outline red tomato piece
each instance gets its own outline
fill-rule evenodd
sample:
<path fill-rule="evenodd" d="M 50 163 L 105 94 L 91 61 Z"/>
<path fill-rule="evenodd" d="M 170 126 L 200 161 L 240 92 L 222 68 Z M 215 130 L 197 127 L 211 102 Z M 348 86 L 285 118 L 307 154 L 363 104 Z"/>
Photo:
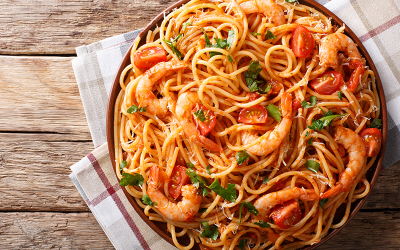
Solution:
<path fill-rule="evenodd" d="M 258 236 L 256 234 L 252 232 L 248 232 L 247 234 L 249 238 L 255 238 Z"/>
<path fill-rule="evenodd" d="M 163 62 L 167 60 L 167 58 L 166 53 L 164 49 L 156 46 L 152 46 L 154 47 L 148 47 L 139 51 L 136 52 L 134 58 L 134 63 L 138 68 L 143 69 L 149 69 L 160 62 Z"/>
<path fill-rule="evenodd" d="M 170 195 L 175 199 L 177 199 L 181 194 L 181 187 L 189 183 L 190 181 L 189 177 L 185 174 L 186 168 L 186 167 L 178 165 L 173 168 L 170 179 L 168 185 L 168 190 Z"/>
<path fill-rule="evenodd" d="M 249 100 L 252 101 L 253 101 L 259 98 L 260 97 L 262 96 L 258 93 L 256 92 L 251 92 L 249 96 Z"/>
<path fill-rule="evenodd" d="M 312 52 L 315 44 L 314 39 L 311 33 L 308 29 L 303 26 L 299 25 L 293 32 L 293 36 L 291 40 L 291 48 L 293 51 L 296 57 L 303 58 L 309 57 Z"/>
<path fill-rule="evenodd" d="M 352 92 L 354 91 L 360 82 L 361 81 L 361 77 L 364 72 L 364 68 L 363 66 L 359 66 L 361 67 L 357 67 L 352 73 L 348 84 L 348 89 Z"/>
<path fill-rule="evenodd" d="M 298 108 L 302 107 L 301 106 L 301 102 L 297 99 L 293 99 L 292 105 L 292 109 L 293 111 L 298 110 Z"/>
<path fill-rule="evenodd" d="M 208 109 L 203 105 L 201 104 L 197 104 L 195 108 L 192 111 L 193 118 L 197 128 L 202 136 L 205 136 L 215 127 L 216 123 L 216 117 L 214 112 Z"/>
<path fill-rule="evenodd" d="M 360 135 L 362 138 L 364 142 L 366 148 L 367 156 L 369 157 L 373 157 L 377 156 L 380 150 L 381 146 L 382 139 L 382 135 L 380 130 L 376 128 L 368 128 L 361 131 Z"/>
<path fill-rule="evenodd" d="M 322 74 L 315 79 L 311 81 L 310 86 L 319 94 L 326 95 L 330 95 L 334 93 L 340 89 L 340 85 L 342 80 L 342 76 L 339 72 L 333 71 L 329 71 Z"/>
<path fill-rule="evenodd" d="M 281 204 L 274 207 L 270 215 L 274 221 L 276 225 L 277 225 L 283 229 L 286 229 L 291 227 L 300 221 L 302 217 L 302 213 L 300 208 L 297 202 L 293 199 Z"/>
<path fill-rule="evenodd" d="M 268 114 L 266 108 L 263 106 L 258 104 L 248 108 L 245 108 L 240 111 L 238 121 L 242 123 L 249 124 L 253 124 L 266 123 L 268 120 Z"/>

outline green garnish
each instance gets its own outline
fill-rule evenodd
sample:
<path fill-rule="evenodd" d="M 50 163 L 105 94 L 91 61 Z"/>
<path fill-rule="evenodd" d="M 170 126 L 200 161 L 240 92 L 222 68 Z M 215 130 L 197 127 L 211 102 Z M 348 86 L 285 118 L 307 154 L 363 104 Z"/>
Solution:
<path fill-rule="evenodd" d="M 206 179 L 196 174 L 198 173 L 195 172 L 194 165 L 191 163 L 187 163 L 188 167 L 189 167 L 185 172 L 185 173 L 190 179 L 192 183 L 196 188 L 200 190 L 203 196 L 207 196 L 209 192 L 206 187 L 207 187 L 208 183 L 207 183 Z"/>
<path fill-rule="evenodd" d="M 189 19 L 187 22 L 183 23 L 182 28 L 182 32 L 184 32 L 186 30 L 187 26 L 191 25 L 191 23 Z"/>
<path fill-rule="evenodd" d="M 144 195 L 142 198 L 142 201 L 143 203 L 152 207 L 157 205 L 157 203 L 152 201 L 148 195 Z"/>
<path fill-rule="evenodd" d="M 322 209 L 324 210 L 324 205 L 328 202 L 328 198 L 323 198 L 325 199 L 320 200 L 319 204 Z"/>
<path fill-rule="evenodd" d="M 342 91 L 339 91 L 338 94 L 339 99 L 342 101 Z"/>
<path fill-rule="evenodd" d="M 236 154 L 236 162 L 237 160 L 238 165 L 242 165 L 244 161 L 250 157 L 250 155 L 244 150 L 241 151 Z"/>
<path fill-rule="evenodd" d="M 265 34 L 265 40 L 275 39 L 277 37 L 269 30 L 267 30 Z"/>
<path fill-rule="evenodd" d="M 246 242 L 247 244 L 247 239 L 244 239 L 240 240 L 239 244 L 239 248 L 242 250 L 244 250 L 245 246 Z"/>
<path fill-rule="evenodd" d="M 263 228 L 270 228 L 271 226 L 268 222 L 264 221 L 257 221 L 259 222 L 255 222 L 254 224 L 259 226 Z"/>
<path fill-rule="evenodd" d="M 127 113 L 132 114 L 132 113 L 141 112 L 146 112 L 146 107 L 139 107 L 135 105 L 133 105 L 127 109 Z"/>
<path fill-rule="evenodd" d="M 204 230 L 200 235 L 200 237 L 204 238 L 205 237 L 215 240 L 217 239 L 219 234 L 218 227 L 214 224 L 210 226 L 208 223 L 209 222 L 202 222 L 203 228 L 204 226 Z"/>
<path fill-rule="evenodd" d="M 310 104 L 308 104 L 304 99 L 301 103 L 301 106 L 304 108 L 309 108 L 314 107 L 317 102 L 317 97 L 313 96 L 311 96 L 310 99 Z"/>
<path fill-rule="evenodd" d="M 228 33 L 228 38 L 226 39 L 214 38 L 214 39 L 216 43 L 213 46 L 211 43 L 209 38 L 204 29 L 203 27 L 202 29 L 205 39 L 206 45 L 204 45 L 208 48 L 216 48 L 225 49 L 228 47 L 229 49 L 233 42 L 235 34 L 234 35 L 234 30 L 229 30 Z M 218 52 L 209 52 L 210 58 L 214 56 L 215 55 L 222 55 L 222 53 Z"/>
<path fill-rule="evenodd" d="M 249 86 L 250 92 L 254 92 L 259 91 L 259 85 L 263 84 L 264 82 L 263 80 L 259 80 L 257 79 L 259 75 L 259 73 L 264 69 L 259 65 L 259 61 L 251 61 L 249 67 L 245 73 L 245 77 L 248 88 Z"/>
<path fill-rule="evenodd" d="M 209 186 L 209 189 L 213 190 L 215 193 L 219 195 L 226 200 L 231 202 L 235 202 L 236 198 L 237 198 L 235 186 L 234 184 L 228 183 L 228 185 L 227 189 L 223 188 L 218 181 L 218 179 L 214 179 L 216 180 Z"/>
<path fill-rule="evenodd" d="M 245 202 L 241 204 L 244 204 L 248 211 L 256 216 L 257 216 L 259 212 L 254 205 L 250 202 Z"/>
<path fill-rule="evenodd" d="M 211 175 L 210 169 L 210 165 L 209 164 L 206 168 L 206 170 L 207 174 Z"/>
<path fill-rule="evenodd" d="M 121 161 L 120 166 L 119 164 L 120 171 L 122 171 L 124 167 L 128 166 L 127 165 L 127 161 Z"/>
<path fill-rule="evenodd" d="M 282 116 L 280 111 L 279 110 L 281 109 L 276 106 L 272 104 L 269 104 L 266 109 L 267 109 L 268 115 L 270 117 L 274 118 L 276 121 L 281 122 L 281 116 Z"/>
<path fill-rule="evenodd" d="M 318 173 L 320 165 L 320 164 L 313 160 L 308 160 L 306 164 L 305 164 L 307 167 L 307 169 L 315 173 Z"/>
<path fill-rule="evenodd" d="M 270 180 L 268 176 L 266 176 L 263 181 L 263 184 L 268 184 L 266 183 Z"/>
<path fill-rule="evenodd" d="M 380 119 L 374 119 L 371 124 L 370 127 L 371 128 L 377 128 L 379 129 L 382 125 L 382 120 Z"/>
<path fill-rule="evenodd" d="M 308 125 L 308 128 L 315 130 L 322 130 L 324 127 L 332 124 L 333 119 L 336 119 L 334 118 L 345 116 L 346 114 L 333 115 L 332 111 L 330 109 L 328 112 L 323 114 L 322 118 L 318 119 L 320 120 L 314 120 L 313 118 L 313 121 L 311 125 Z"/>
<path fill-rule="evenodd" d="M 171 49 L 174 54 L 181 60 L 183 59 L 182 53 L 176 48 L 176 43 L 178 39 L 183 35 L 181 34 L 180 34 L 172 40 L 170 41 L 168 41 L 164 39 L 163 40 Z"/>
<path fill-rule="evenodd" d="M 313 137 L 312 137 L 308 140 L 308 144 L 311 145 L 312 145 L 313 139 Z"/>
<path fill-rule="evenodd" d="M 144 183 L 144 179 L 142 175 L 137 173 L 132 174 L 134 175 L 127 173 L 122 173 L 123 179 L 122 177 L 119 184 L 122 186 L 132 185 L 133 186 L 139 186 L 143 184 Z"/>
<path fill-rule="evenodd" d="M 204 112 L 202 109 L 200 109 L 195 112 L 194 113 L 195 116 L 202 122 L 204 122 L 206 119 Z"/>
<path fill-rule="evenodd" d="M 233 61 L 232 57 L 228 54 L 227 59 L 228 57 L 228 61 L 232 63 Z"/>
<path fill-rule="evenodd" d="M 287 2 L 292 3 L 297 1 L 295 0 L 285 0 L 285 2 Z"/>
<path fill-rule="evenodd" d="M 244 205 L 242 202 L 239 206 L 239 226 L 241 223 L 242 212 L 243 206 Z"/>
<path fill-rule="evenodd" d="M 199 213 L 203 213 L 209 208 L 200 208 L 198 212 Z"/>
<path fill-rule="evenodd" d="M 250 32 L 252 35 L 256 36 L 263 35 L 260 33 L 254 32 Z"/>

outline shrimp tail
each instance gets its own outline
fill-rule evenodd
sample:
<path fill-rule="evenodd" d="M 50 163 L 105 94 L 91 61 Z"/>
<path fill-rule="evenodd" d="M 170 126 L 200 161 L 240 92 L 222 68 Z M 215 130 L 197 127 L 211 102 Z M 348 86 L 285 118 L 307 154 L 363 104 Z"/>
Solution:
<path fill-rule="evenodd" d="M 340 183 L 338 183 L 338 184 L 328 190 L 320 195 L 320 199 L 323 199 L 331 197 L 340 193 L 343 192 L 343 185 Z"/>

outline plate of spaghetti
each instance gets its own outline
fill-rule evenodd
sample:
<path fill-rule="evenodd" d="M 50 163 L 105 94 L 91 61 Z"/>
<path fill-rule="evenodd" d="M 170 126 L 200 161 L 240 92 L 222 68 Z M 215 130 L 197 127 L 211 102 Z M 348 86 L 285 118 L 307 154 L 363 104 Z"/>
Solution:
<path fill-rule="evenodd" d="M 386 140 L 386 110 L 383 90 L 373 62 L 357 37 L 332 13 L 314 1 L 270 0 L 184 0 L 176 3 L 155 18 L 140 34 L 125 57 L 118 72 L 109 101 L 107 124 L 108 145 L 115 172 L 126 195 L 140 216 L 162 237 L 180 249 L 309 249 L 317 247 L 337 233 L 355 214 L 365 201 L 378 176 L 382 164 Z"/>

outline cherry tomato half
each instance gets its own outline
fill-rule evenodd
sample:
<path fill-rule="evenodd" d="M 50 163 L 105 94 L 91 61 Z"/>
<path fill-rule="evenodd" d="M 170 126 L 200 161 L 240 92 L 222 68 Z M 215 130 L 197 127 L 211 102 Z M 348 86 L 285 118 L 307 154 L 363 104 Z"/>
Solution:
<path fill-rule="evenodd" d="M 364 142 L 366 148 L 366 152 L 368 157 L 373 157 L 377 156 L 380 150 L 381 146 L 382 139 L 382 135 L 380 130 L 376 128 L 368 128 L 361 131 L 360 135 L 362 138 Z"/>
<path fill-rule="evenodd" d="M 192 111 L 193 118 L 197 128 L 202 136 L 205 136 L 215 127 L 216 123 L 216 117 L 213 111 L 207 109 L 204 105 L 200 104 L 196 104 L 195 108 Z"/>
<path fill-rule="evenodd" d="M 310 86 L 319 94 L 326 95 L 330 95 L 334 93 L 339 90 L 342 79 L 342 75 L 338 72 L 334 71 L 329 71 L 322 74 L 315 79 L 311 81 Z"/>
<path fill-rule="evenodd" d="M 238 121 L 242 123 L 249 124 L 253 124 L 266 123 L 268 120 L 268 114 L 266 108 L 263 106 L 258 104 L 248 108 L 245 108 L 240 111 Z"/>
<path fill-rule="evenodd" d="M 170 195 L 175 199 L 177 199 L 181 194 L 181 187 L 189 183 L 190 181 L 189 177 L 185 174 L 186 168 L 186 167 L 178 165 L 173 168 L 170 179 L 168 185 L 168 190 Z"/>
<path fill-rule="evenodd" d="M 281 204 L 274 207 L 270 215 L 274 221 L 276 225 L 277 225 L 283 229 L 286 229 L 291 227 L 300 221 L 302 217 L 302 213 L 300 208 L 297 202 L 293 199 Z"/>
<path fill-rule="evenodd" d="M 139 51 L 136 52 L 134 58 L 134 63 L 138 68 L 143 69 L 148 69 L 160 62 L 166 61 L 167 59 L 166 53 L 164 49 L 156 46 L 152 47 L 148 47 Z"/>
<path fill-rule="evenodd" d="M 364 68 L 363 66 L 359 66 L 352 72 L 348 85 L 348 89 L 352 92 L 354 91 L 360 82 L 361 80 L 362 75 L 364 72 Z"/>
<path fill-rule="evenodd" d="M 296 57 L 303 58 L 310 56 L 310 55 L 313 50 L 315 44 L 314 43 L 314 39 L 311 33 L 308 29 L 303 26 L 299 25 L 293 32 L 293 36 L 291 40 L 291 48 L 293 51 Z"/>

